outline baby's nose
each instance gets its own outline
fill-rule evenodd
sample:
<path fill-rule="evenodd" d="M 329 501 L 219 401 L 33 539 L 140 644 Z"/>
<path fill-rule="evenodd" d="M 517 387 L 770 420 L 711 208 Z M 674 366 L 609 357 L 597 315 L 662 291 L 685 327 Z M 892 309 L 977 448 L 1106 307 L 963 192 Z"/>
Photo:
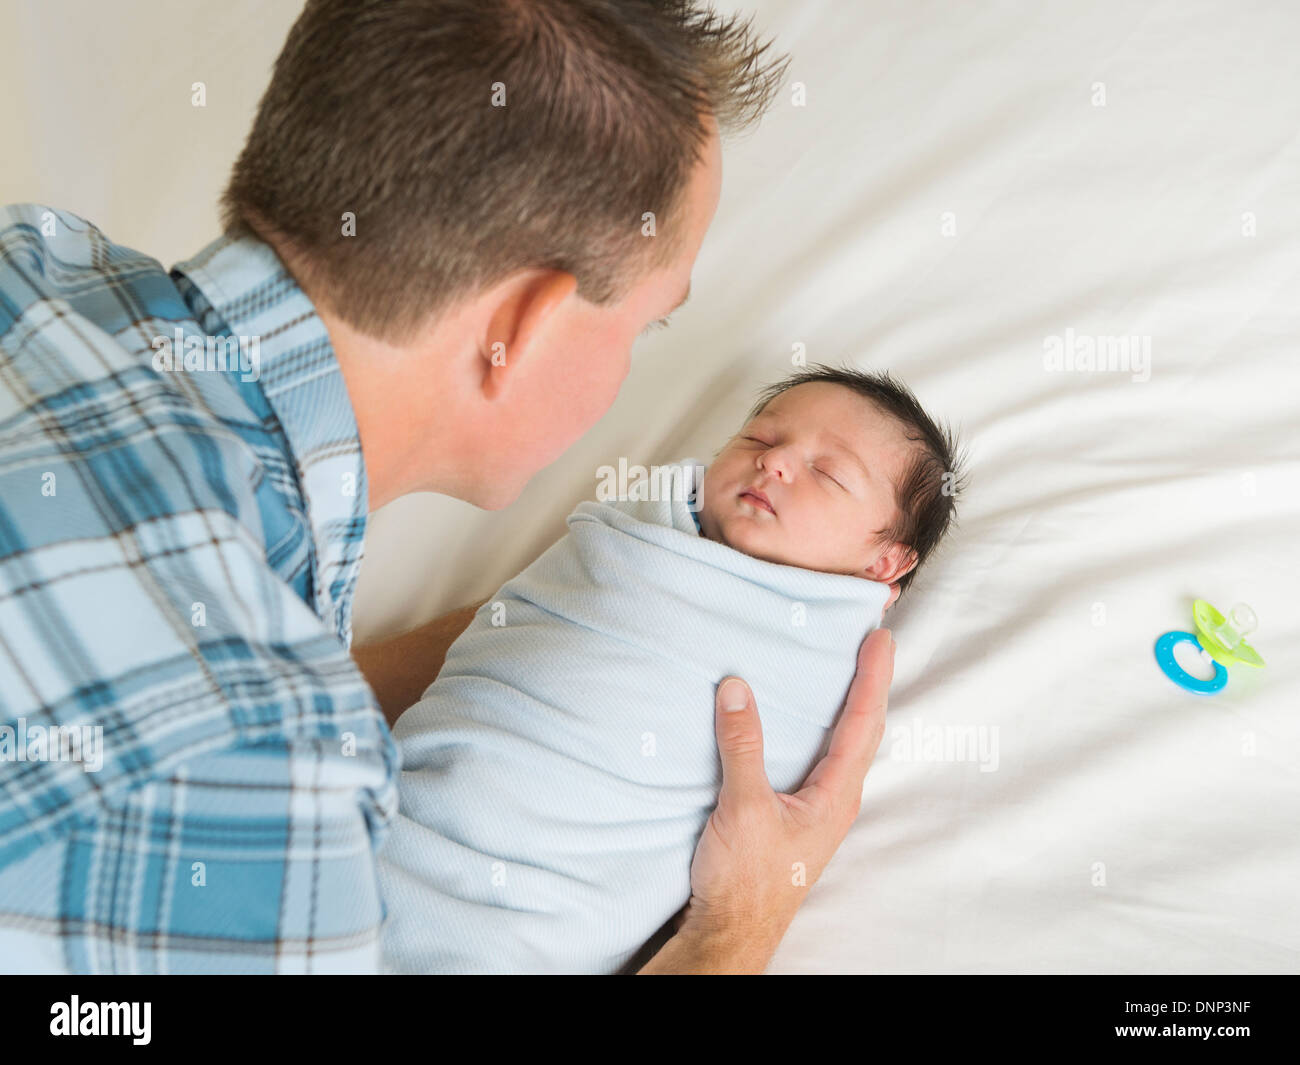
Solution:
<path fill-rule="evenodd" d="M 760 467 L 781 480 L 789 480 L 789 467 L 783 452 L 774 449 L 760 458 Z"/>

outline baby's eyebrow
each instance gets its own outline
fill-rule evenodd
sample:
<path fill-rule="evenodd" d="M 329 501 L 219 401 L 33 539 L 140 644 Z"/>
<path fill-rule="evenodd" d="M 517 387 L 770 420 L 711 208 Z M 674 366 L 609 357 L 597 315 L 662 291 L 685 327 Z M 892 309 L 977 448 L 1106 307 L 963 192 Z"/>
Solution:
<path fill-rule="evenodd" d="M 861 459 L 857 452 L 838 436 L 826 429 L 824 432 L 827 438 L 837 445 L 838 449 L 847 454 L 860 469 L 866 478 L 872 479 L 872 475 Z"/>

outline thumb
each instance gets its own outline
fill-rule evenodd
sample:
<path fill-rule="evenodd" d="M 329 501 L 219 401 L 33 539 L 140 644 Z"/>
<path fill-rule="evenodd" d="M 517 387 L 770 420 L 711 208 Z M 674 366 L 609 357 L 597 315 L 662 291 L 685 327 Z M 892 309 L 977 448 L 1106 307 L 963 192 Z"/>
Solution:
<path fill-rule="evenodd" d="M 715 725 L 723 778 L 719 804 L 724 796 L 743 801 L 768 795 L 772 790 L 765 771 L 761 724 L 751 691 L 745 681 L 729 676 L 719 685 L 715 698 Z"/>

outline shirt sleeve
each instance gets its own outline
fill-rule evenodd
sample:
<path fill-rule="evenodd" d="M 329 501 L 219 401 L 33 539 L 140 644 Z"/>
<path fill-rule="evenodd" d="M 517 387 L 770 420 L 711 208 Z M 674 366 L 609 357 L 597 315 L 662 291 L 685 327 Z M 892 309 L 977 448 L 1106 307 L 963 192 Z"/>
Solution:
<path fill-rule="evenodd" d="M 256 462 L 237 440 L 182 424 L 164 425 L 138 390 L 106 394 L 96 421 L 44 429 L 9 422 L 0 471 L 0 969 L 24 972 L 210 972 L 377 971 L 382 913 L 374 856 L 396 805 L 397 751 L 372 694 L 344 645 L 269 561 L 257 527 Z M 135 409 L 131 421 L 113 425 L 110 414 Z"/>
<path fill-rule="evenodd" d="M 44 954 L 74 972 L 195 972 L 376 971 L 382 910 L 373 856 L 395 807 L 396 751 L 364 680 L 340 642 L 237 537 L 220 536 L 181 555 L 191 579 L 160 579 L 147 564 L 97 569 L 82 555 L 74 573 L 46 573 L 37 590 L 0 603 L 0 688 L 18 757 L 0 762 L 0 943 L 16 925 L 33 959 Z M 6 968 L 29 969 L 23 953 L 0 950 Z M 80 760 L 61 758 L 78 746 Z"/>

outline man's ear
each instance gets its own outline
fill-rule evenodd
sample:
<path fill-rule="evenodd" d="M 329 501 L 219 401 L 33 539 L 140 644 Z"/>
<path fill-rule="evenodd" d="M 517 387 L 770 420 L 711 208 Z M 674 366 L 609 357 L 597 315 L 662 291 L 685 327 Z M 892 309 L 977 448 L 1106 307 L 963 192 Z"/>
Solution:
<path fill-rule="evenodd" d="M 483 391 L 490 401 L 501 397 L 512 378 L 511 372 L 539 341 L 556 311 L 576 290 L 577 280 L 573 274 L 554 270 L 530 270 L 514 275 L 498 287 L 499 295 L 489 318 L 480 353 L 484 361 Z"/>
<path fill-rule="evenodd" d="M 892 542 L 874 563 L 863 571 L 863 575 L 873 580 L 888 584 L 895 584 L 904 576 L 915 568 L 917 561 L 916 553 L 910 546 L 897 542 Z"/>

